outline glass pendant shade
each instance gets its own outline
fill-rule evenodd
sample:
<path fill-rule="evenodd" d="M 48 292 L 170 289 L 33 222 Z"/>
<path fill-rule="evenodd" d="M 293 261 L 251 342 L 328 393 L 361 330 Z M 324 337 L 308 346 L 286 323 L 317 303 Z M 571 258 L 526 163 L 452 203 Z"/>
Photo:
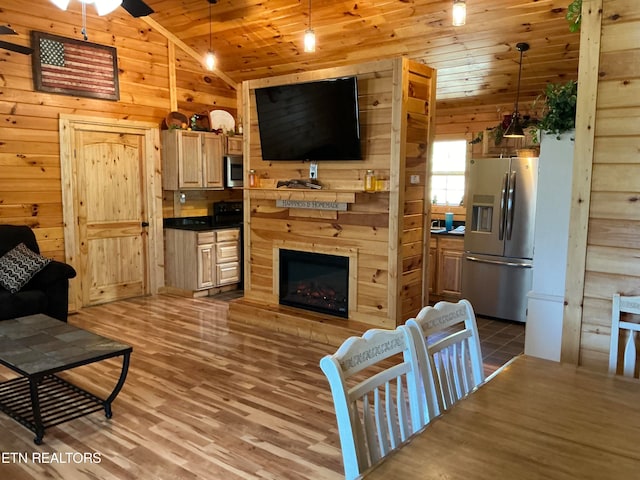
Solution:
<path fill-rule="evenodd" d="M 452 23 L 453 26 L 461 26 L 465 25 L 466 21 L 466 0 L 453 0 Z"/>
<path fill-rule="evenodd" d="M 215 68 L 216 62 L 215 54 L 210 50 L 209 50 L 205 58 L 205 64 L 208 70 L 212 71 Z"/>
<path fill-rule="evenodd" d="M 305 31 L 304 40 L 304 51 L 308 53 L 312 53 L 315 52 L 316 42 L 315 34 L 313 30 L 313 29 L 310 28 Z"/>
<path fill-rule="evenodd" d="M 209 71 L 213 71 L 216 66 L 216 57 L 213 51 L 212 46 L 212 16 L 211 7 L 212 3 L 217 3 L 213 0 L 209 0 L 209 48 L 205 57 L 205 66 Z"/>
<path fill-rule="evenodd" d="M 315 52 L 316 48 L 316 39 L 314 31 L 311 25 L 311 0 L 309 0 L 308 7 L 308 27 L 304 35 L 304 52 L 311 53 Z"/>

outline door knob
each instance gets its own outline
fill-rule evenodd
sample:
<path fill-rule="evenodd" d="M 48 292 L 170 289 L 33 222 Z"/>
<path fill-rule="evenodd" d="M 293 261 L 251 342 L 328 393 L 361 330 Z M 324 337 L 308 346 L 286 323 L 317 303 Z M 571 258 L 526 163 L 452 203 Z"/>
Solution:
<path fill-rule="evenodd" d="M 142 223 L 141 221 L 141 226 L 144 227 L 148 227 L 150 224 L 148 222 L 144 221 Z"/>

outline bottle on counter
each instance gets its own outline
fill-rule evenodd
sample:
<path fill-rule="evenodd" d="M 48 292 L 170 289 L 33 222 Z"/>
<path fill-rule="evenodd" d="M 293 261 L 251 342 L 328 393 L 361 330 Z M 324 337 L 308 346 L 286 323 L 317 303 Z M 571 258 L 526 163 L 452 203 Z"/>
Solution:
<path fill-rule="evenodd" d="M 252 168 L 249 172 L 249 187 L 257 187 L 258 185 L 258 177 L 255 170 L 253 169 Z"/>
<path fill-rule="evenodd" d="M 373 170 L 369 169 L 366 173 L 364 181 L 364 190 L 367 192 L 372 192 L 376 190 L 376 178 Z"/>

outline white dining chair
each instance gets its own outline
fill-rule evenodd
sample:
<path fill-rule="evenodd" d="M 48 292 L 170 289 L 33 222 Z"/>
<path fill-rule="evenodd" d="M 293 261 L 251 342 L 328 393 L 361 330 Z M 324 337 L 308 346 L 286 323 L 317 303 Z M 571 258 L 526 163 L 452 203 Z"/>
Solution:
<path fill-rule="evenodd" d="M 609 372 L 613 374 L 621 374 L 628 377 L 639 377 L 638 371 L 640 366 L 638 360 L 638 354 L 636 346 L 637 334 L 640 330 L 640 324 L 621 320 L 621 315 L 624 313 L 640 315 L 640 296 L 622 296 L 619 294 L 614 294 L 612 304 L 612 319 L 610 349 L 609 360 Z M 622 345 L 620 342 L 621 333 L 624 337 Z"/>
<path fill-rule="evenodd" d="M 441 410 L 446 410 L 459 400 L 465 397 L 485 381 L 480 343 L 476 321 L 472 306 L 468 301 L 463 299 L 456 303 L 442 301 L 433 306 L 424 307 L 415 318 L 410 319 L 405 323 L 411 330 L 418 348 L 419 360 L 422 364 L 421 372 L 425 372 L 428 368 L 432 368 L 432 376 L 435 383 Z M 423 384 L 429 385 L 428 377 Z M 425 359 L 430 360 L 429 365 Z"/>
<path fill-rule="evenodd" d="M 373 329 L 366 332 L 360 337 L 349 337 L 334 354 L 323 357 L 320 362 L 320 367 L 328 379 L 333 398 L 344 464 L 345 478 L 349 480 L 357 477 L 365 470 L 399 446 L 424 425 L 425 415 L 422 410 L 422 402 L 418 396 L 419 367 L 416 349 L 408 328 L 404 325 L 392 330 Z"/>

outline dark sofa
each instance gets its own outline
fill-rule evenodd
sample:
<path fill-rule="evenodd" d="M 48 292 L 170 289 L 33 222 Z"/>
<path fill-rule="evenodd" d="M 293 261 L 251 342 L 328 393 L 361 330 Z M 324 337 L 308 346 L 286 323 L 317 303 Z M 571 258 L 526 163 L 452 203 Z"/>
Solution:
<path fill-rule="evenodd" d="M 0 320 L 14 318 L 38 313 L 42 313 L 63 321 L 67 321 L 69 279 L 75 277 L 76 273 L 71 265 L 53 260 L 31 278 L 27 284 L 15 293 L 11 293 L 0 285 Z M 34 233 L 28 226 L 0 225 L 0 258 L 22 242 L 33 252 L 40 253 Z"/>

